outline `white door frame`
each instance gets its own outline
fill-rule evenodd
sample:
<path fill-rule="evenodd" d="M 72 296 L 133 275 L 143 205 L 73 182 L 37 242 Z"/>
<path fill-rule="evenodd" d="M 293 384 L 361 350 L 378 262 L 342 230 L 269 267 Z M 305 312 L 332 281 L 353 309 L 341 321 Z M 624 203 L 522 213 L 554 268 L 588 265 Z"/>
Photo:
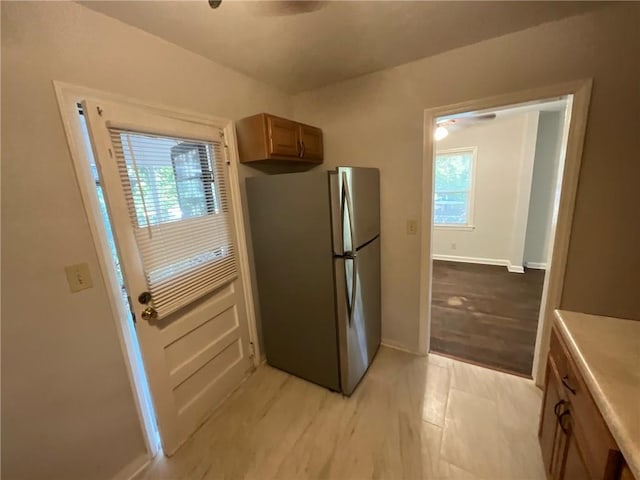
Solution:
<path fill-rule="evenodd" d="M 239 263 L 244 290 L 250 341 L 254 348 L 253 364 L 258 366 L 261 355 L 257 334 L 255 312 L 250 277 L 245 228 L 240 197 L 240 182 L 238 172 L 239 160 L 234 126 L 231 120 L 163 105 L 143 102 L 128 97 L 57 81 L 53 81 L 54 87 L 79 187 L 98 258 L 101 274 L 107 290 L 107 294 L 135 400 L 142 429 L 144 433 L 148 455 L 144 463 L 157 454 L 159 446 L 152 440 L 155 436 L 155 420 L 151 414 L 149 394 L 145 379 L 146 375 L 137 357 L 136 335 L 123 304 L 118 281 L 97 196 L 89 161 L 87 157 L 77 111 L 77 103 L 87 99 L 99 102 L 114 101 L 118 102 L 176 119 L 216 126 L 222 128 L 228 145 L 229 169 L 229 186 L 237 233 Z M 121 473 L 118 478 L 128 478 L 145 464 Z"/>
<path fill-rule="evenodd" d="M 435 150 L 435 142 L 432 134 L 436 119 L 442 116 L 494 108 L 544 99 L 572 95 L 573 99 L 568 136 L 564 147 L 565 159 L 561 168 L 562 178 L 560 197 L 554 204 L 550 245 L 548 270 L 545 278 L 532 367 L 532 376 L 537 385 L 541 386 L 544 376 L 554 310 L 560 308 L 579 175 L 593 79 L 585 79 L 494 96 L 426 109 L 424 113 L 424 131 L 422 172 L 421 261 L 420 284 L 419 352 L 426 355 L 430 349 L 430 335 L 432 220 L 433 161 Z"/>

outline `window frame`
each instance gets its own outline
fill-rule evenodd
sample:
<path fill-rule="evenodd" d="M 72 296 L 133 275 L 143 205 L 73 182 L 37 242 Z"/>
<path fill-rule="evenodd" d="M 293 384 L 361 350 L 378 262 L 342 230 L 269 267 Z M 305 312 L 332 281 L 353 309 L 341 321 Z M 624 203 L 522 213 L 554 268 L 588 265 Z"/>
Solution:
<path fill-rule="evenodd" d="M 433 171 L 433 193 L 432 226 L 434 229 L 443 230 L 472 231 L 476 229 L 474 221 L 475 205 L 475 195 L 477 164 L 477 156 L 478 146 L 470 146 L 468 147 L 463 147 L 444 149 L 439 149 L 435 151 L 433 162 L 434 166 Z M 438 156 L 458 153 L 471 153 L 470 172 L 470 186 L 468 192 L 468 197 L 467 220 L 466 224 L 447 224 L 435 222 L 435 212 L 436 202 L 435 198 L 436 190 L 436 171 L 435 166 Z"/>

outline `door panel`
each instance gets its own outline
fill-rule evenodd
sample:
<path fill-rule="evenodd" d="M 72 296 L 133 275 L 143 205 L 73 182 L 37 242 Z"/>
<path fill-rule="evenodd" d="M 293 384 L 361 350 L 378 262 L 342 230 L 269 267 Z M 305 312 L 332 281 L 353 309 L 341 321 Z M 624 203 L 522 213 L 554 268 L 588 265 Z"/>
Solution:
<path fill-rule="evenodd" d="M 298 124 L 288 120 L 271 116 L 266 117 L 269 140 L 269 151 L 270 155 L 295 157 L 299 157 L 299 147 Z"/>
<path fill-rule="evenodd" d="M 311 160 L 323 160 L 323 137 L 322 130 L 318 128 L 306 125 L 299 125 L 299 132 L 302 150 L 301 155 L 303 158 Z"/>
<path fill-rule="evenodd" d="M 135 219 L 130 216 L 131 203 L 127 201 L 120 171 L 121 164 L 114 158 L 116 150 L 109 132 L 109 128 L 118 128 L 153 135 L 159 139 L 155 145 L 160 151 L 177 136 L 207 143 L 220 142 L 219 130 L 211 125 L 198 124 L 153 114 L 141 109 L 116 103 L 86 101 L 84 108 L 95 156 L 118 249 L 127 290 L 132 300 L 132 306 L 137 319 L 136 331 L 151 392 L 164 452 L 170 456 L 210 414 L 213 410 L 245 377 L 253 366 L 250 355 L 247 313 L 245 306 L 245 293 L 240 272 L 223 285 L 160 319 L 143 320 L 143 312 L 149 306 L 137 300 L 140 293 L 150 291 L 134 230 Z M 165 189 L 176 192 L 177 174 L 163 168 L 154 181 L 162 181 Z M 230 200 L 227 207 L 233 255 L 237 256 L 236 226 L 233 222 L 233 204 Z M 138 176 L 149 164 L 142 154 L 135 169 Z M 160 219 L 177 215 L 175 211 L 156 212 Z M 184 237 L 185 251 L 195 248 L 189 238 Z M 150 211 L 145 211 L 146 225 L 152 230 Z M 232 190 L 229 186 L 227 173 L 222 173 L 227 179 L 226 195 L 230 198 Z M 155 159 L 164 159 L 165 154 L 156 152 Z M 224 158 L 216 158 L 214 162 L 223 162 Z M 193 261 L 203 262 L 201 255 Z M 171 158 L 166 158 L 167 165 L 171 165 Z"/>
<path fill-rule="evenodd" d="M 366 371 L 379 347 L 381 332 L 380 259 L 380 241 L 377 237 L 375 240 L 359 251 L 354 258 L 336 258 L 336 282 L 341 368 L 341 382 L 343 392 L 348 395 L 352 393 Z"/>
<path fill-rule="evenodd" d="M 548 474 L 552 474 L 554 446 L 558 428 L 557 420 L 554 412 L 554 408 L 561 399 L 552 378 L 552 368 L 550 363 L 548 363 L 546 373 L 546 382 L 540 420 L 539 437 L 539 441 L 545 470 Z M 548 362 L 553 362 L 550 358 Z"/>
<path fill-rule="evenodd" d="M 575 435 L 572 435 L 569 440 L 566 455 L 564 473 L 564 479 L 568 480 L 579 479 L 587 479 L 592 478 L 587 468 L 578 444 Z"/>
<path fill-rule="evenodd" d="M 352 209 L 353 234 L 352 239 L 356 250 L 380 233 L 380 192 L 379 173 L 378 169 L 368 168 L 338 167 L 338 176 L 340 192 L 344 188 L 343 184 L 346 180 L 346 191 L 350 197 L 350 202 Z"/>

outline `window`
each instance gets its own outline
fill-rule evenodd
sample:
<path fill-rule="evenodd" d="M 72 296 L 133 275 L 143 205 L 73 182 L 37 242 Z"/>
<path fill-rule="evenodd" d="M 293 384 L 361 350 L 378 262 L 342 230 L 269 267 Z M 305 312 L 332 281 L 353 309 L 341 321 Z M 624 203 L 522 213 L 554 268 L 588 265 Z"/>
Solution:
<path fill-rule="evenodd" d="M 212 159 L 211 146 L 204 143 L 185 141 L 177 139 L 130 132 L 119 132 L 118 140 L 122 146 L 122 151 L 127 167 L 137 219 L 138 226 L 143 227 L 165 223 L 218 213 L 218 204 L 215 193 L 215 180 L 212 168 Z"/>
<path fill-rule="evenodd" d="M 434 225 L 438 226 L 464 228 L 472 226 L 473 202 L 473 188 L 474 166 L 476 155 L 476 147 L 445 150 L 436 153 L 434 173 L 435 178 L 434 201 Z"/>

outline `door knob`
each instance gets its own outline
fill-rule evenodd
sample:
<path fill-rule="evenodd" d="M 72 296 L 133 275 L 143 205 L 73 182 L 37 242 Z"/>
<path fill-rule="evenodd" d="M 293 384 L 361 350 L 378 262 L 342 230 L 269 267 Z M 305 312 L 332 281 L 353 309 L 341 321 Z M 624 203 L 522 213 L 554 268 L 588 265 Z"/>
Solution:
<path fill-rule="evenodd" d="M 143 311 L 141 315 L 143 319 L 149 321 L 157 318 L 158 314 L 156 310 L 152 307 L 148 307 L 143 310 Z"/>

